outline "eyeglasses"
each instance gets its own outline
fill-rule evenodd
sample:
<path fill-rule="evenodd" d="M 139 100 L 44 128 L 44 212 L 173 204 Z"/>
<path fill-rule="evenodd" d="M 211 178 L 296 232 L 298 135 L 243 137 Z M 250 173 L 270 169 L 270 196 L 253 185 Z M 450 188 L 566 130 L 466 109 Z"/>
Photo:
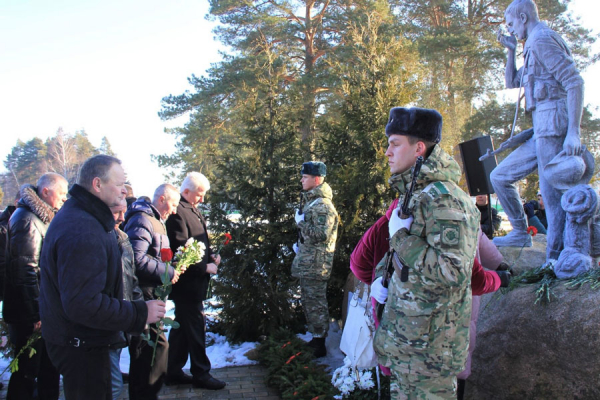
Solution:
<path fill-rule="evenodd" d="M 537 195 L 538 198 L 541 198 L 543 196 L 541 195 Z"/>

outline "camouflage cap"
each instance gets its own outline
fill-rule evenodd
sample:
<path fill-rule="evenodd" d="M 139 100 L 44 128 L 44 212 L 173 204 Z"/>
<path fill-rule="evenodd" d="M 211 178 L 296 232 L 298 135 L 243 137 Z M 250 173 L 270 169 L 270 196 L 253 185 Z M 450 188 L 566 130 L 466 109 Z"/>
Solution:
<path fill-rule="evenodd" d="M 321 176 L 325 177 L 326 175 L 326 166 L 324 163 L 316 161 L 312 161 L 310 162 L 306 162 L 302 164 L 301 173 L 303 175 Z"/>

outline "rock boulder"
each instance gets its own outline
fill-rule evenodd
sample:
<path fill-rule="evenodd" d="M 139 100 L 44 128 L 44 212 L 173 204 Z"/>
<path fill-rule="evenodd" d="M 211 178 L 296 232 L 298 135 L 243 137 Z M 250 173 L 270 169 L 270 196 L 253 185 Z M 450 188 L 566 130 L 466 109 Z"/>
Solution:
<path fill-rule="evenodd" d="M 553 287 L 555 297 L 549 305 L 534 304 L 536 298 L 535 291 L 540 284 L 534 284 L 515 289 L 505 294 L 500 293 L 485 295 L 482 300 L 477 332 L 477 342 L 472 361 L 472 374 L 467 381 L 465 398 L 473 400 L 516 399 L 600 399 L 600 290 L 592 289 L 587 285 L 575 290 L 566 288 L 563 281 Z"/>
<path fill-rule="evenodd" d="M 526 270 L 529 269 L 541 266 L 546 262 L 546 248 L 547 244 L 546 235 L 538 234 L 532 238 L 533 246 L 521 249 L 520 247 L 497 247 L 504 257 L 504 261 L 511 265 L 514 263 L 513 272 L 516 275 L 520 274 Z"/>

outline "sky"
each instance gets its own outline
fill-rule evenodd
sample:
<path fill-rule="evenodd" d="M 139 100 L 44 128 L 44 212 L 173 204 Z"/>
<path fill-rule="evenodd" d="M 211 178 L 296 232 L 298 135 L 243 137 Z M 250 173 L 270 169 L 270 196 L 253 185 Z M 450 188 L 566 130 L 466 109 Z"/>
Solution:
<path fill-rule="evenodd" d="M 26 141 L 36 137 L 43 139 L 53 136 L 61 126 L 66 133 L 85 130 L 94 146 L 99 147 L 102 137 L 106 136 L 123 164 L 137 196 L 151 195 L 156 187 L 165 181 L 164 172 L 151 159 L 151 155 L 173 154 L 176 138 L 163 132 L 165 128 L 181 126 L 188 120 L 187 115 L 172 121 L 161 121 L 157 114 L 161 107 L 161 99 L 170 94 L 177 95 L 193 89 L 186 80 L 193 74 L 201 76 L 211 64 L 220 60 L 219 45 L 212 32 L 215 23 L 206 20 L 208 0 L 0 0 L 0 160 L 4 161 L 18 139 Z M 583 73 L 586 84 L 586 104 L 600 107 L 600 65 L 595 65 Z M 594 18 L 600 9 L 598 0 L 573 0 L 570 10 L 582 17 L 583 26 L 590 28 L 595 26 Z M 5 171 L 2 163 L 0 171 Z"/>

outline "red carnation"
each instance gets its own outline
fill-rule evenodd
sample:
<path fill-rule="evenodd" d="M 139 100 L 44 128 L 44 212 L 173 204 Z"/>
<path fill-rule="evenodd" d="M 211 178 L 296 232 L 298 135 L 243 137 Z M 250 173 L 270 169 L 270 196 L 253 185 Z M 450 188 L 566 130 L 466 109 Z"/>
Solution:
<path fill-rule="evenodd" d="M 171 249 L 169 248 L 163 248 L 160 250 L 161 260 L 161 261 L 166 262 L 170 262 L 173 258 L 173 253 Z"/>
<path fill-rule="evenodd" d="M 538 231 L 537 231 L 536 227 L 532 226 L 529 226 L 527 229 L 527 233 L 531 235 L 532 237 L 537 235 Z"/>
<path fill-rule="evenodd" d="M 232 240 L 232 236 L 228 233 L 226 233 L 223 235 L 227 238 L 226 239 L 224 243 L 224 245 L 226 245 Z"/>

